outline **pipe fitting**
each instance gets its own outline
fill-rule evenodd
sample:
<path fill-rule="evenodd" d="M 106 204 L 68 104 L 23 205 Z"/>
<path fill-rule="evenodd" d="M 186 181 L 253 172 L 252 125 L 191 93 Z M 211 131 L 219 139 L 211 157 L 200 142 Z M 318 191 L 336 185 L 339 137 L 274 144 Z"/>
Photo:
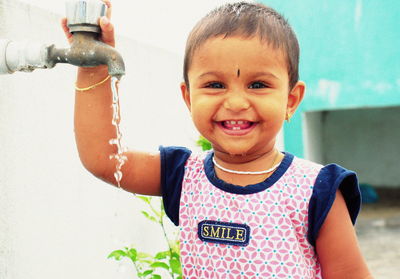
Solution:
<path fill-rule="evenodd" d="M 52 66 L 47 63 L 48 51 L 51 45 L 42 44 L 29 42 L 16 42 L 9 40 L 2 39 L 0 42 L 0 74 L 10 74 L 16 71 L 31 72 L 35 69 L 40 68 L 44 69 L 47 68 L 52 68 Z"/>

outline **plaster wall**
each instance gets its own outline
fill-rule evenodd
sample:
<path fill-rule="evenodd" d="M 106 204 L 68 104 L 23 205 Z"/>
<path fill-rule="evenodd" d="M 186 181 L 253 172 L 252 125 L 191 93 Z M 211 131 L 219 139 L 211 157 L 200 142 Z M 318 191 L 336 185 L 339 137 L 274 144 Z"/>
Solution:
<path fill-rule="evenodd" d="M 166 248 L 159 227 L 153 226 L 139 212 L 144 209 L 143 203 L 131 194 L 110 186 L 90 175 L 82 166 L 79 160 L 74 141 L 73 120 L 74 85 L 77 68 L 69 65 L 57 65 L 54 69 L 0 76 L 0 245 L 0 279 L 50 278 L 133 278 L 133 267 L 127 262 L 120 263 L 106 259 L 111 251 L 133 244 L 140 249 L 152 253 Z M 164 50 L 129 39 L 117 36 L 117 48 L 125 59 L 127 73 L 120 85 L 122 120 L 122 128 L 126 146 L 147 150 L 157 150 L 159 144 L 193 146 L 197 136 L 185 107 L 180 98 L 179 85 L 181 78 L 181 62 L 176 55 Z M 24 40 L 55 44 L 60 47 L 67 46 L 63 33 L 59 25 L 60 16 L 14 0 L 0 0 L 0 37 L 19 41 Z"/>
<path fill-rule="evenodd" d="M 278 0 L 266 0 L 262 2 L 276 9 L 286 17 L 293 28 L 299 41 L 300 49 L 300 78 L 306 82 L 307 88 L 305 99 L 289 125 L 285 126 L 285 149 L 301 157 L 303 156 L 305 147 L 302 122 L 300 115 L 314 111 L 330 111 L 342 109 L 350 109 L 370 107 L 380 107 L 399 106 L 400 74 L 400 36 L 398 36 L 398 15 L 400 11 L 399 1 L 395 0 L 382 1 L 378 0 L 365 1 L 361 0 L 336 1 L 322 0 L 284 1 Z"/>
<path fill-rule="evenodd" d="M 324 164 L 333 163 L 337 163 L 349 169 L 356 171 L 358 175 L 360 183 L 367 183 L 377 187 L 400 187 L 400 167 L 399 163 L 400 151 L 398 144 L 400 140 L 400 107 L 387 107 L 385 108 L 371 108 L 317 112 L 306 113 L 305 122 L 306 129 L 305 132 L 306 152 L 307 158 Z"/>
<path fill-rule="evenodd" d="M 318 163 L 324 163 L 323 152 L 324 152 L 323 147 L 322 135 L 323 127 L 323 118 L 324 112 L 314 112 L 310 113 L 303 113 L 303 125 L 304 133 L 303 131 L 304 152 L 305 158 Z"/>

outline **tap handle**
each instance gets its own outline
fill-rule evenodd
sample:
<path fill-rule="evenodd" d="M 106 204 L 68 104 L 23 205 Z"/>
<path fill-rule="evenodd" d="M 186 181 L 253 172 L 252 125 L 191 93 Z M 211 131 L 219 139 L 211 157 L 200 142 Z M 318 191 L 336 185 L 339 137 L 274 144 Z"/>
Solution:
<path fill-rule="evenodd" d="M 103 1 L 97 0 L 70 0 L 66 2 L 66 13 L 68 25 L 71 33 L 81 31 L 100 33 L 101 31 L 99 24 L 99 18 L 105 15 L 107 8 Z"/>

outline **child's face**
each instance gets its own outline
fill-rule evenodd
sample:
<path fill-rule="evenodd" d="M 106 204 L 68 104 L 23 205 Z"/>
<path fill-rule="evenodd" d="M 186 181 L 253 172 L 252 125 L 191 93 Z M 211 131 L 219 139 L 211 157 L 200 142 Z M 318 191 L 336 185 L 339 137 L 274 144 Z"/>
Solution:
<path fill-rule="evenodd" d="M 252 155 L 263 154 L 269 151 L 274 147 L 276 137 L 283 124 L 287 112 L 292 114 L 301 98 L 295 102 L 289 93 L 289 81 L 286 60 L 281 50 L 273 48 L 256 37 L 252 38 L 232 37 L 225 38 L 215 37 L 205 42 L 194 54 L 188 74 L 190 89 L 183 83 L 181 87 L 183 96 L 189 108 L 195 125 L 201 134 L 211 142 L 215 151 L 236 155 Z M 298 83 L 291 92 L 298 90 Z M 302 97 L 304 87 L 300 83 Z"/>

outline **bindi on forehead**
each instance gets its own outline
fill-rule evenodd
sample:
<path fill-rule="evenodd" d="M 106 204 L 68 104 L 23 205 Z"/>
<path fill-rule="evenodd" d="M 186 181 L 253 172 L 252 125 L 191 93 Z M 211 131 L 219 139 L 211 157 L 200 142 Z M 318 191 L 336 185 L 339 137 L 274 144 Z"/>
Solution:
<path fill-rule="evenodd" d="M 237 72 L 237 77 L 240 77 L 240 69 L 238 67 Z"/>

